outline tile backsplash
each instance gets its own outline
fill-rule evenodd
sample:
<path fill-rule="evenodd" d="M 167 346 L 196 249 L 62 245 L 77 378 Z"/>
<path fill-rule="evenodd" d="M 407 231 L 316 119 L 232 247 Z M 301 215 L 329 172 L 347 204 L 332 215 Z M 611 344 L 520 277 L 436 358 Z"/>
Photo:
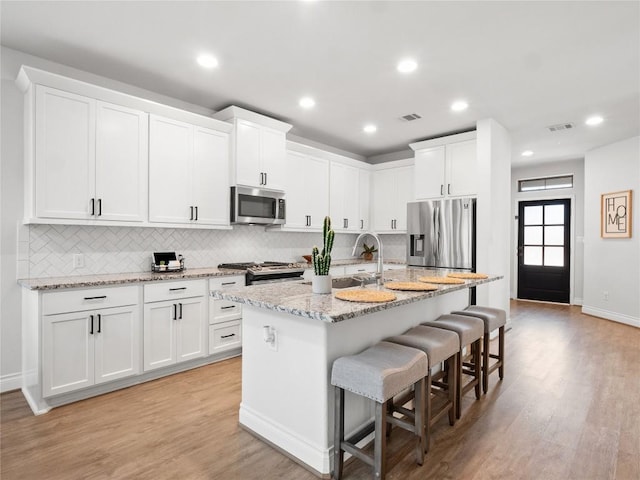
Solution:
<path fill-rule="evenodd" d="M 311 253 L 312 246 L 322 242 L 322 233 L 286 232 L 270 230 L 257 226 L 234 226 L 233 230 L 207 230 L 159 228 L 50 225 L 29 225 L 28 230 L 28 263 L 22 254 L 21 258 L 26 265 L 19 269 L 19 276 L 32 278 L 109 273 L 149 271 L 152 251 L 176 251 L 184 256 L 187 268 L 209 267 L 228 262 L 265 261 L 279 261 L 288 262 L 301 261 L 302 255 Z M 384 258 L 402 259 L 405 255 L 405 235 L 383 235 Z M 334 259 L 351 259 L 351 252 L 356 236 L 352 234 L 337 234 L 332 253 Z M 73 254 L 83 254 L 85 265 L 81 268 L 73 268 Z"/>

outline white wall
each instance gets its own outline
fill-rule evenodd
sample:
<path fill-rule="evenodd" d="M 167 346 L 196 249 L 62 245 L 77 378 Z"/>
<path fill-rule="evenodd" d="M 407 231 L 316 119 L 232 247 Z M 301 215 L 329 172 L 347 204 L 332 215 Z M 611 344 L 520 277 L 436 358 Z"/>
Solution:
<path fill-rule="evenodd" d="M 587 152 L 585 162 L 584 279 L 584 289 L 583 312 L 589 314 L 640 327 L 640 191 L 640 136 L 638 136 Z M 624 190 L 633 190 L 632 223 L 632 239 L 604 239 L 600 237 L 600 195 Z M 603 292 L 608 292 L 608 300 L 605 300 Z"/>
<path fill-rule="evenodd" d="M 510 244 L 509 225 L 511 195 L 510 190 L 511 147 L 509 133 L 498 123 L 490 118 L 477 122 L 477 144 L 479 172 L 478 182 L 479 186 L 477 205 L 477 271 L 503 275 L 505 279 L 477 287 L 477 304 L 491 306 L 509 311 L 510 261 Z"/>
<path fill-rule="evenodd" d="M 570 198 L 572 205 L 572 240 L 571 289 L 572 293 L 570 303 L 579 305 L 583 303 L 584 249 L 583 239 L 584 233 L 584 159 L 567 161 L 544 163 L 539 165 L 527 166 L 512 169 L 511 176 L 512 181 L 511 190 L 512 194 L 511 209 L 511 245 L 511 298 L 517 298 L 517 246 L 518 224 L 515 218 L 518 214 L 518 201 Z M 574 188 L 518 193 L 518 180 L 536 178 L 540 178 L 561 175 L 573 175 Z"/>

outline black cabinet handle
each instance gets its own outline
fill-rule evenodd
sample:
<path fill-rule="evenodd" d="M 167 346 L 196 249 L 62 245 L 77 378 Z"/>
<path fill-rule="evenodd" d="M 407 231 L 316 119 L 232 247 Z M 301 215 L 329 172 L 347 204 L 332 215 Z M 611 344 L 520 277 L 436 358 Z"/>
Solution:
<path fill-rule="evenodd" d="M 361 225 L 360 229 L 362 229 L 360 230 L 364 229 L 364 220 L 361 219 L 360 221 Z"/>
<path fill-rule="evenodd" d="M 98 314 L 97 316 L 98 324 L 97 333 L 101 333 L 101 314 Z"/>
<path fill-rule="evenodd" d="M 91 209 L 91 213 L 90 213 L 92 216 L 95 215 L 95 200 L 93 197 L 90 201 Z"/>
<path fill-rule="evenodd" d="M 97 216 L 101 216 L 102 212 L 102 200 L 100 199 L 98 199 L 98 211 Z"/>
<path fill-rule="evenodd" d="M 227 285 L 234 285 L 238 282 L 233 281 L 235 282 L 223 282 L 220 284 L 224 286 Z"/>
<path fill-rule="evenodd" d="M 172 304 L 173 310 L 173 320 L 177 320 L 177 304 Z"/>
<path fill-rule="evenodd" d="M 232 306 L 227 306 L 221 307 L 221 310 L 232 309 L 236 308 L 236 306 L 234 305 L 230 305 Z"/>
<path fill-rule="evenodd" d="M 440 195 L 444 195 L 444 184 L 441 184 Z"/>
<path fill-rule="evenodd" d="M 90 315 L 90 332 L 89 332 L 92 336 L 94 333 L 94 315 Z"/>
<path fill-rule="evenodd" d="M 223 335 L 221 335 L 221 339 L 233 337 L 237 334 L 234 333 L 233 334 Z"/>
<path fill-rule="evenodd" d="M 447 194 L 450 194 L 450 184 L 448 184 L 447 187 Z"/>
<path fill-rule="evenodd" d="M 108 297 L 105 295 L 101 295 L 103 296 L 96 296 L 88 297 L 84 297 L 84 300 L 94 300 L 101 299 L 105 299 Z"/>
<path fill-rule="evenodd" d="M 179 315 L 179 319 L 182 319 L 183 317 L 183 307 L 182 303 L 177 304 L 179 305 L 179 311 L 180 311 Z"/>
<path fill-rule="evenodd" d="M 198 219 L 198 206 L 195 206 L 195 216 L 194 220 L 197 221 Z"/>
<path fill-rule="evenodd" d="M 193 206 L 190 206 L 190 220 L 193 220 L 194 214 Z"/>
<path fill-rule="evenodd" d="M 260 185 L 265 185 L 265 177 L 263 172 L 260 172 Z"/>
<path fill-rule="evenodd" d="M 176 291 L 185 290 L 188 288 L 186 287 L 177 287 L 175 288 L 169 288 L 169 291 Z"/>
<path fill-rule="evenodd" d="M 264 185 L 266 186 L 268 183 L 268 179 L 266 171 L 264 174 Z"/>

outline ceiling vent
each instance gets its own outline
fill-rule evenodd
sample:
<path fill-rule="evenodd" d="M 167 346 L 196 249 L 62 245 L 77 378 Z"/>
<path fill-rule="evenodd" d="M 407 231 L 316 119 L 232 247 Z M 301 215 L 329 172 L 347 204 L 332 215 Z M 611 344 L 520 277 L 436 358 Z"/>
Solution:
<path fill-rule="evenodd" d="M 407 121 L 413 121 L 422 118 L 419 114 L 415 113 L 410 114 L 406 115 L 405 115 L 400 118 L 404 120 Z"/>
<path fill-rule="evenodd" d="M 574 124 L 570 123 L 561 123 L 563 124 L 558 124 L 546 127 L 550 132 L 555 132 L 564 130 L 573 129 L 574 128 Z"/>

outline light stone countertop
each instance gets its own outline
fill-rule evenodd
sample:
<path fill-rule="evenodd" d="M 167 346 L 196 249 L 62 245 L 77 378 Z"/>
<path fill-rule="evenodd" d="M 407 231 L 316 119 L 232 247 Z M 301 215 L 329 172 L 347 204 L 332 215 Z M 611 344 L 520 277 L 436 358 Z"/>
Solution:
<path fill-rule="evenodd" d="M 119 284 L 202 278 L 207 277 L 243 275 L 247 272 L 243 270 L 221 269 L 214 267 L 205 267 L 201 268 L 188 268 L 181 272 L 164 272 L 160 273 L 148 272 L 138 272 L 73 276 L 18 279 L 18 284 L 25 288 L 32 290 L 54 290 L 58 289 L 96 287 Z M 374 263 L 374 261 L 367 261 L 357 258 L 334 260 L 333 265 L 340 266 L 358 264 L 367 264 Z M 404 260 L 391 259 L 384 263 L 405 264 Z M 313 268 L 311 263 L 298 262 L 298 265 L 303 268 Z"/>
<path fill-rule="evenodd" d="M 57 277 L 26 279 L 19 279 L 18 282 L 22 287 L 32 290 L 50 290 L 70 288 L 94 287 L 119 284 L 149 282 L 188 279 L 192 279 L 223 276 L 244 275 L 246 271 L 227 269 L 220 269 L 213 267 L 208 268 L 190 268 L 180 272 L 164 272 L 160 273 L 146 272 L 123 273 Z"/>
<path fill-rule="evenodd" d="M 502 275 L 489 275 L 489 279 L 475 280 L 466 280 L 465 284 L 451 285 L 438 285 L 438 290 L 426 292 L 393 291 L 398 298 L 394 301 L 382 303 L 364 303 L 339 300 L 333 296 L 339 290 L 334 289 L 332 294 L 312 294 L 310 282 L 302 282 L 296 281 L 258 285 L 210 292 L 214 298 L 232 301 L 252 306 L 281 312 L 316 320 L 333 323 L 418 301 L 501 279 Z M 392 281 L 415 282 L 419 276 L 431 276 L 446 275 L 446 270 L 435 270 L 417 267 L 410 267 L 403 269 L 385 271 L 385 281 Z M 377 285 L 369 285 L 364 288 L 377 289 Z"/>

